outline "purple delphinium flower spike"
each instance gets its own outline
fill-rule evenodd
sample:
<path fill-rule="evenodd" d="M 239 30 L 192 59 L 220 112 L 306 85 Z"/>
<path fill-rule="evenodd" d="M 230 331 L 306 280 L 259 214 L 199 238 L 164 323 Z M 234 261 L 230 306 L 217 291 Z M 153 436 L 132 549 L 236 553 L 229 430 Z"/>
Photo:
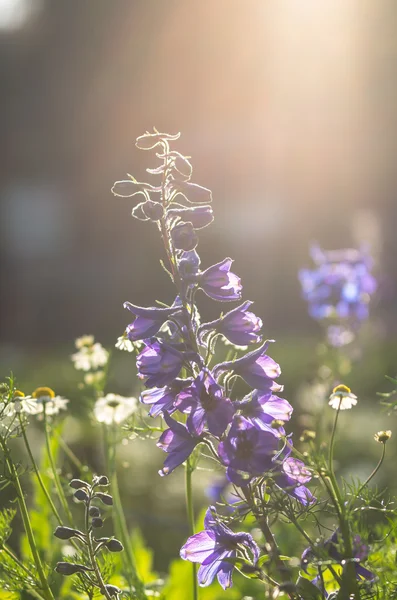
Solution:
<path fill-rule="evenodd" d="M 270 393 L 272 392 L 264 393 L 258 390 L 254 390 L 253 393 L 248 395 L 242 400 L 234 403 L 242 412 L 243 416 L 249 420 L 254 425 L 260 429 L 268 430 L 274 420 L 286 422 L 290 420 L 293 409 L 288 401 Z M 279 427 L 279 433 L 285 434 L 283 429 Z"/>
<path fill-rule="evenodd" d="M 284 490 L 287 494 L 296 499 L 303 505 L 308 505 L 315 502 L 315 498 L 310 491 L 304 484 L 310 481 L 312 476 L 310 472 L 302 461 L 288 456 L 283 462 L 281 466 L 281 472 L 275 478 L 275 482 L 278 487 Z"/>
<path fill-rule="evenodd" d="M 135 319 L 126 329 L 127 336 L 131 342 L 145 339 L 155 335 L 166 321 L 177 313 L 181 313 L 183 309 L 178 296 L 174 303 L 174 305 L 168 308 L 156 307 L 152 307 L 146 308 L 135 305 L 129 302 L 126 302 L 122 305 L 135 315 Z"/>
<path fill-rule="evenodd" d="M 232 343 L 238 346 L 245 346 L 251 344 L 255 344 L 261 342 L 261 335 L 258 334 L 262 326 L 262 320 L 247 309 L 254 303 L 250 301 L 246 301 L 241 305 L 230 311 L 218 319 L 208 323 L 204 323 L 199 329 L 199 336 L 213 330 L 221 334 Z"/>
<path fill-rule="evenodd" d="M 145 386 L 149 388 L 154 387 L 162 387 L 174 381 L 178 376 L 183 365 L 190 361 L 200 362 L 200 357 L 195 353 L 191 351 L 183 352 L 169 344 L 159 339 L 154 338 L 150 340 L 145 340 L 145 347 L 137 357 L 136 361 L 138 373 L 138 377 L 145 380 Z"/>
<path fill-rule="evenodd" d="M 222 301 L 231 301 L 241 299 L 241 293 L 242 287 L 240 278 L 230 271 L 233 260 L 229 258 L 227 258 L 222 261 L 210 267 L 201 273 L 199 280 L 199 286 L 211 299 Z"/>
<path fill-rule="evenodd" d="M 193 226 L 191 222 L 187 222 L 179 221 L 171 230 L 171 236 L 174 247 L 177 250 L 191 251 L 195 249 L 198 243 L 198 238 L 196 234 Z"/>
<path fill-rule="evenodd" d="M 174 420 L 164 411 L 164 419 L 169 428 L 162 433 L 157 443 L 158 447 L 165 451 L 168 455 L 164 462 L 164 467 L 158 472 L 162 476 L 170 474 L 174 469 L 185 461 L 190 455 L 196 446 L 201 441 L 200 437 L 192 435 L 184 425 Z"/>
<path fill-rule="evenodd" d="M 154 388 L 143 391 L 140 396 L 140 400 L 143 404 L 150 405 L 149 415 L 155 417 L 166 412 L 171 415 L 176 409 L 175 402 L 177 396 L 183 388 L 188 386 L 193 381 L 190 379 L 186 380 L 180 379 L 175 379 L 170 385 L 159 388 Z"/>
<path fill-rule="evenodd" d="M 218 445 L 218 453 L 221 460 L 227 468 L 227 476 L 229 480 L 239 486 L 246 485 L 254 476 L 258 476 L 263 474 L 274 466 L 273 460 L 277 452 L 279 444 L 279 439 L 276 432 L 260 430 L 251 424 L 248 420 L 241 416 L 235 416 L 231 427 L 226 438 Z"/>
<path fill-rule="evenodd" d="M 199 436 L 203 431 L 205 427 L 215 436 L 221 436 L 224 432 L 232 420 L 235 411 L 232 403 L 229 399 L 224 397 L 222 387 L 218 385 L 208 369 L 203 369 L 191 385 L 178 395 L 177 407 L 181 410 L 189 410 L 190 412 L 187 421 L 188 430 Z"/>
<path fill-rule="evenodd" d="M 181 558 L 193 562 L 200 563 L 200 567 L 198 571 L 198 579 L 200 586 L 204 587 L 210 585 L 216 576 L 220 585 L 225 589 L 232 587 L 232 580 L 233 564 L 226 559 L 233 559 L 237 557 L 238 548 L 240 545 L 246 548 L 252 553 L 255 565 L 259 557 L 259 548 L 249 533 L 234 533 L 225 525 L 215 519 L 214 515 L 215 511 L 215 507 L 210 507 L 207 511 L 204 522 L 205 530 L 190 537 L 181 549 L 180 554 Z"/>
<path fill-rule="evenodd" d="M 265 392 L 274 391 L 282 391 L 283 387 L 274 381 L 281 373 L 280 366 L 269 356 L 266 353 L 269 343 L 274 340 L 268 340 L 257 349 L 234 361 L 227 361 L 219 364 L 214 367 L 213 372 L 215 378 L 225 371 L 232 371 L 244 379 L 249 386 Z"/>
<path fill-rule="evenodd" d="M 188 285 L 196 283 L 198 280 L 200 269 L 199 269 L 201 261 L 199 256 L 195 250 L 190 251 L 184 251 L 181 255 L 178 261 L 178 271 L 183 283 Z"/>

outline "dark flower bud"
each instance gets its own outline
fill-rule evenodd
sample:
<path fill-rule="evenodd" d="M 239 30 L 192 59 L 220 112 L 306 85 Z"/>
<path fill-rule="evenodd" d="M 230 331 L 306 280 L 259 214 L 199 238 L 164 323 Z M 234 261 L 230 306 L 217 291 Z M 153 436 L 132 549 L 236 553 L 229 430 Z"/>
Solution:
<path fill-rule="evenodd" d="M 100 515 L 100 510 L 95 506 L 91 506 L 89 510 L 89 515 L 92 517 L 99 517 Z"/>
<path fill-rule="evenodd" d="M 109 485 L 109 481 L 107 477 L 103 475 L 104 476 L 100 476 L 95 480 L 95 484 L 101 486 L 107 486 Z"/>
<path fill-rule="evenodd" d="M 111 539 L 105 544 L 109 551 L 112 552 L 119 552 L 123 551 L 124 548 L 120 541 L 117 541 L 119 540 L 112 538 L 114 539 Z"/>
<path fill-rule="evenodd" d="M 68 485 L 74 489 L 78 489 L 85 488 L 89 487 L 89 484 L 79 479 L 72 479 Z"/>
<path fill-rule="evenodd" d="M 92 520 L 92 527 L 95 528 L 101 528 L 103 525 L 103 520 L 99 517 L 94 517 Z"/>
<path fill-rule="evenodd" d="M 178 263 L 178 270 L 181 277 L 184 281 L 189 282 L 193 282 L 197 280 L 200 269 L 200 258 L 196 251 L 194 250 L 189 252 L 184 252 L 181 258 Z"/>
<path fill-rule="evenodd" d="M 77 573 L 81 573 L 85 571 L 88 571 L 93 570 L 83 565 L 73 563 L 63 562 L 58 562 L 55 568 L 55 571 L 63 575 L 67 576 L 72 575 Z"/>
<path fill-rule="evenodd" d="M 188 202 L 193 203 L 207 204 L 212 202 L 212 194 L 210 190 L 200 185 L 185 181 L 174 181 L 172 184 L 176 191 L 184 196 Z"/>
<path fill-rule="evenodd" d="M 132 212 L 132 216 L 137 219 L 143 221 L 151 220 L 156 221 L 160 220 L 164 214 L 164 210 L 162 205 L 158 202 L 149 199 L 144 202 L 140 203 L 133 208 Z"/>
<path fill-rule="evenodd" d="M 80 535 L 84 535 L 78 530 L 67 527 L 62 526 L 58 526 L 54 532 L 54 536 L 62 540 L 67 540 Z"/>
<path fill-rule="evenodd" d="M 239 568 L 242 573 L 251 574 L 258 572 L 260 569 L 254 565 L 246 564 L 244 564 L 239 567 Z"/>
<path fill-rule="evenodd" d="M 186 208 L 172 208 L 167 211 L 167 218 L 176 218 L 178 217 L 182 220 L 186 222 L 191 222 L 195 230 L 196 229 L 200 229 L 205 227 L 209 225 L 214 220 L 212 207 L 209 205 L 203 205 L 194 207 Z"/>
<path fill-rule="evenodd" d="M 109 495 L 104 493 L 98 492 L 95 495 L 95 497 L 99 498 L 105 505 L 112 506 L 113 504 L 113 500 L 112 496 Z"/>
<path fill-rule="evenodd" d="M 86 502 L 88 500 L 88 496 L 86 492 L 82 489 L 78 489 L 74 494 L 74 496 L 78 501 L 82 501 Z"/>
<path fill-rule="evenodd" d="M 110 596 L 113 597 L 113 596 L 116 597 L 122 592 L 122 590 L 116 586 L 110 584 L 106 584 L 108 585 L 105 585 L 105 589 Z"/>
<path fill-rule="evenodd" d="M 193 226 L 191 222 L 183 222 L 181 221 L 174 226 L 171 231 L 171 235 L 172 239 L 175 249 L 180 250 L 191 251 L 196 247 L 198 243 L 198 239 Z"/>

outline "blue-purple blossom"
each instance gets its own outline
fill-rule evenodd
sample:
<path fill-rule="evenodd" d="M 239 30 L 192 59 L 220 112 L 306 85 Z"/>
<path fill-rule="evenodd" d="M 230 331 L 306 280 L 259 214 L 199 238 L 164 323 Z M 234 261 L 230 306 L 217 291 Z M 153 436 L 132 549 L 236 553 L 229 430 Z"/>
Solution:
<path fill-rule="evenodd" d="M 140 203 L 133 208 L 132 212 L 132 216 L 140 220 L 145 221 L 149 220 L 154 221 L 159 221 L 164 215 L 164 209 L 161 203 L 148 199 L 144 202 Z"/>
<path fill-rule="evenodd" d="M 188 410 L 190 413 L 187 419 L 187 426 L 189 430 L 196 435 L 200 435 L 206 427 L 210 433 L 216 436 L 221 436 L 225 431 L 232 420 L 235 410 L 232 403 L 229 399 L 224 397 L 223 388 L 219 386 L 208 369 L 203 369 L 198 376 L 190 386 L 182 391 L 178 396 L 177 407 L 181 410 Z"/>
<path fill-rule="evenodd" d="M 172 208 L 167 211 L 167 219 L 174 219 L 179 218 L 185 222 L 191 222 L 195 230 L 196 229 L 201 229 L 211 224 L 214 219 L 212 206 L 208 205 L 201 205 L 193 207 L 188 207 Z"/>
<path fill-rule="evenodd" d="M 247 301 L 222 316 L 218 319 L 208 323 L 204 323 L 199 330 L 199 335 L 203 335 L 212 330 L 223 335 L 228 340 L 233 344 L 240 346 L 259 343 L 261 339 L 259 332 L 262 326 L 262 322 L 260 318 L 248 310 L 254 302 Z"/>
<path fill-rule="evenodd" d="M 227 468 L 226 474 L 229 480 L 239 486 L 246 485 L 253 477 L 261 475 L 275 466 L 273 461 L 277 453 L 279 442 L 276 431 L 272 432 L 270 429 L 265 431 L 259 429 L 242 416 L 235 416 L 231 427 L 225 439 L 218 445 L 218 453 L 222 462 Z"/>
<path fill-rule="evenodd" d="M 258 390 L 254 390 L 252 394 L 247 395 L 243 400 L 235 403 L 242 412 L 243 416 L 253 424 L 260 429 L 268 430 L 274 420 L 285 422 L 290 420 L 293 411 L 292 407 L 288 401 L 277 396 L 269 392 L 264 393 Z M 284 434 L 283 428 L 279 428 L 279 431 Z"/>
<path fill-rule="evenodd" d="M 154 387 L 162 387 L 171 383 L 177 378 L 183 365 L 188 361 L 193 360 L 200 363 L 200 358 L 195 352 L 183 352 L 172 345 L 165 342 L 159 339 L 154 338 L 150 340 L 145 340 L 145 346 L 138 356 L 136 361 L 138 373 L 138 377 L 145 380 L 145 386 L 149 388 Z"/>
<path fill-rule="evenodd" d="M 222 301 L 229 301 L 241 299 L 241 293 L 242 287 L 240 278 L 230 271 L 233 260 L 229 258 L 227 258 L 222 261 L 210 267 L 200 274 L 199 287 L 212 299 Z"/>
<path fill-rule="evenodd" d="M 275 482 L 277 486 L 285 491 L 289 495 L 297 500 L 304 505 L 308 505 L 314 503 L 315 499 L 311 492 L 304 484 L 310 482 L 312 475 L 303 462 L 298 459 L 291 457 L 287 457 L 283 462 L 281 466 L 281 471 L 275 478 Z"/>
<path fill-rule="evenodd" d="M 362 566 L 361 562 L 365 561 L 368 557 L 369 547 L 363 543 L 360 536 L 356 535 L 353 539 L 353 557 L 355 560 L 354 565 L 357 579 L 363 578 L 368 581 L 373 581 L 377 578 L 374 573 L 368 569 Z M 339 550 L 340 536 L 339 530 L 336 530 L 331 537 L 324 541 L 319 548 L 321 557 L 325 553 L 331 558 L 341 564 L 344 558 Z M 301 555 L 301 567 L 306 572 L 310 562 L 315 562 L 316 558 L 316 555 L 311 547 L 307 547 Z"/>
<path fill-rule="evenodd" d="M 140 396 L 140 400 L 143 404 L 150 405 L 149 415 L 155 417 L 166 412 L 171 415 L 177 408 L 175 405 L 176 397 L 184 387 L 188 386 L 192 380 L 175 379 L 170 385 L 159 388 L 154 388 L 143 391 Z"/>
<path fill-rule="evenodd" d="M 232 586 L 233 559 L 237 558 L 239 546 L 243 546 L 252 553 L 254 565 L 259 559 L 259 548 L 249 533 L 234 533 L 229 528 L 214 517 L 215 507 L 210 507 L 207 511 L 204 522 L 205 530 L 190 537 L 180 551 L 181 558 L 193 562 L 199 563 L 198 578 L 200 586 L 210 586 L 216 575 L 220 585 L 225 589 Z"/>
<path fill-rule="evenodd" d="M 162 433 L 157 443 L 158 447 L 165 451 L 168 455 L 164 462 L 163 468 L 158 472 L 162 476 L 170 474 L 175 468 L 183 463 L 190 455 L 196 446 L 201 440 L 201 437 L 192 435 L 184 425 L 174 420 L 164 411 L 164 419 L 169 428 Z"/>
<path fill-rule="evenodd" d="M 178 271 L 181 278 L 184 283 L 188 285 L 196 283 L 198 279 L 200 269 L 199 269 L 201 261 L 199 256 L 195 250 L 190 251 L 184 251 L 181 255 L 178 261 Z"/>
<path fill-rule="evenodd" d="M 183 310 L 179 298 L 177 297 L 173 306 L 168 308 L 154 307 L 145 308 L 143 307 L 137 306 L 129 302 L 126 302 L 122 305 L 135 315 L 135 320 L 127 326 L 126 331 L 128 339 L 132 342 L 145 339 L 154 336 L 168 319 Z"/>
<path fill-rule="evenodd" d="M 243 378 L 250 387 L 255 388 L 263 392 L 276 391 L 274 392 L 282 391 L 283 387 L 274 381 L 281 373 L 280 366 L 271 357 L 266 354 L 267 349 L 271 340 L 268 340 L 258 348 L 242 357 L 233 361 L 226 361 L 215 366 L 213 370 L 214 377 L 217 378 L 225 371 L 231 371 Z"/>
<path fill-rule="evenodd" d="M 187 222 L 179 221 L 171 230 L 171 236 L 174 247 L 176 250 L 180 250 L 189 251 L 194 250 L 198 243 L 198 238 L 196 234 L 193 226 L 191 222 Z"/>
<path fill-rule="evenodd" d="M 314 319 L 337 321 L 354 326 L 368 317 L 368 307 L 371 296 L 376 291 L 377 285 L 376 280 L 371 273 L 373 265 L 372 260 L 366 252 L 352 249 L 333 251 L 324 251 L 317 247 L 313 247 L 310 252 L 316 265 L 315 269 L 302 269 L 299 273 L 303 296 L 309 304 L 309 313 Z M 337 344 L 341 344 L 340 339 Z"/>

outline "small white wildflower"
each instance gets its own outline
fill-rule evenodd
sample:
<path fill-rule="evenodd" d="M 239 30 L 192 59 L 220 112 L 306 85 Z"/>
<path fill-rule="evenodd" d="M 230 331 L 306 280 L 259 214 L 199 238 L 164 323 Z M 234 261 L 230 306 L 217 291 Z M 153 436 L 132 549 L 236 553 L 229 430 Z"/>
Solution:
<path fill-rule="evenodd" d="M 31 414 L 37 414 L 37 407 L 35 399 L 32 398 L 32 396 L 26 396 L 18 390 L 16 390 L 12 399 L 7 404 L 1 403 L 0 409 L 0 413 L 5 417 L 13 417 L 18 414 L 22 413 Z"/>
<path fill-rule="evenodd" d="M 99 398 L 95 403 L 94 414 L 98 422 L 108 425 L 121 423 L 137 410 L 138 402 L 135 397 L 125 397 L 111 393 L 110 393 L 103 397 Z"/>
<path fill-rule="evenodd" d="M 32 396 L 36 406 L 36 412 L 30 414 L 40 414 L 44 412 L 45 409 L 45 415 L 54 415 L 58 414 L 60 410 L 66 410 L 69 400 L 60 396 L 56 396 L 54 391 L 50 388 L 46 387 L 39 387 L 33 392 Z"/>
<path fill-rule="evenodd" d="M 136 343 L 131 342 L 125 335 L 121 335 L 123 336 L 118 337 L 115 347 L 122 351 L 133 352 L 137 347 Z"/>
<path fill-rule="evenodd" d="M 78 370 L 88 371 L 97 369 L 97 368 L 105 366 L 108 360 L 109 354 L 107 350 L 99 343 L 95 343 L 91 346 L 84 346 L 77 352 L 70 356 L 74 364 L 74 367 Z"/>
<path fill-rule="evenodd" d="M 92 346 L 94 343 L 94 336 L 92 335 L 84 335 L 75 340 L 75 345 L 77 349 L 80 349 L 86 346 Z"/>
<path fill-rule="evenodd" d="M 329 399 L 329 404 L 333 409 L 338 410 L 343 410 L 350 409 L 357 404 L 357 396 L 352 393 L 348 386 L 340 385 L 335 387 Z"/>

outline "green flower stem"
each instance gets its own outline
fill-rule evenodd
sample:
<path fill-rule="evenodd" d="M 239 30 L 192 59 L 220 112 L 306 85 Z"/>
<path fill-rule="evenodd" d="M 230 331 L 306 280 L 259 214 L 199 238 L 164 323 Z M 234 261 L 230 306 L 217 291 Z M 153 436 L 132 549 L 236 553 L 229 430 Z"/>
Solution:
<path fill-rule="evenodd" d="M 47 453 L 50 463 L 51 468 L 53 475 L 55 484 L 59 498 L 68 521 L 71 526 L 73 525 L 73 518 L 66 499 L 59 477 L 56 467 L 51 447 L 51 441 L 49 435 L 49 427 L 46 416 L 45 405 L 44 406 L 44 428 L 46 444 Z"/>
<path fill-rule="evenodd" d="M 85 470 L 84 466 L 78 458 L 73 452 L 68 445 L 59 434 L 56 434 L 56 436 L 60 446 L 65 454 L 66 454 L 70 461 L 77 469 L 79 473 L 83 472 Z"/>
<path fill-rule="evenodd" d="M 95 573 L 96 579 L 101 592 L 101 594 L 105 596 L 107 600 L 112 600 L 112 599 L 109 593 L 106 589 L 105 584 L 103 580 L 102 575 L 97 562 L 93 545 L 93 537 L 92 528 L 89 523 L 89 512 L 92 496 L 92 492 L 91 490 L 90 495 L 85 507 L 85 524 L 86 536 L 88 551 L 92 568 Z"/>
<path fill-rule="evenodd" d="M 43 481 L 39 470 L 35 460 L 32 453 L 28 439 L 26 433 L 25 426 L 22 418 L 19 414 L 19 420 L 22 434 L 27 451 L 34 470 L 38 481 L 43 492 L 50 506 L 52 511 L 58 522 L 61 526 L 63 524 L 62 520 L 56 508 L 46 487 Z"/>
<path fill-rule="evenodd" d="M 189 457 L 186 462 L 185 473 L 186 506 L 190 532 L 190 535 L 194 535 L 195 531 L 194 509 L 193 505 L 192 484 L 192 476 L 193 470 Z M 198 600 L 198 589 L 197 570 L 196 563 L 192 563 L 192 584 L 193 600 Z"/>
<path fill-rule="evenodd" d="M 134 588 L 137 600 L 146 600 L 144 585 L 137 572 L 136 563 L 131 547 L 131 542 L 127 524 L 121 500 L 118 483 L 116 457 L 116 429 L 112 427 L 110 437 L 104 425 L 104 433 L 106 464 L 110 475 L 111 487 L 111 491 L 114 503 L 114 509 L 115 525 L 117 534 L 121 539 L 125 552 L 122 557 L 127 575 L 128 582 L 131 589 Z"/>
<path fill-rule="evenodd" d="M 44 572 L 40 557 L 35 540 L 31 524 L 27 507 L 25 502 L 24 495 L 20 482 L 17 470 L 9 455 L 7 447 L 2 443 L 2 448 L 4 453 L 7 466 L 13 481 L 14 486 L 16 490 L 18 499 L 18 503 L 20 510 L 24 527 L 28 540 L 34 562 L 36 566 L 37 572 L 42 588 L 45 600 L 54 600 L 54 597 L 50 588 Z"/>
<path fill-rule="evenodd" d="M 339 415 L 341 402 L 340 401 L 334 421 L 330 442 L 328 462 L 328 467 L 329 473 L 328 477 L 331 484 L 332 494 L 332 499 L 339 515 L 340 527 L 345 551 L 346 563 L 343 569 L 342 580 L 342 587 L 347 594 L 346 598 L 349 598 L 349 594 L 354 594 L 355 600 L 360 600 L 360 592 L 356 577 L 356 573 L 355 566 L 351 559 L 353 559 L 353 548 L 349 523 L 346 517 L 346 507 L 341 494 L 335 475 L 333 461 L 336 429 Z"/>
<path fill-rule="evenodd" d="M 381 467 L 385 457 L 386 449 L 386 445 L 387 444 L 383 443 L 383 448 L 381 457 L 378 463 L 374 469 L 369 476 L 360 487 L 355 497 L 359 497 L 359 496 L 362 491 L 374 477 Z"/>

